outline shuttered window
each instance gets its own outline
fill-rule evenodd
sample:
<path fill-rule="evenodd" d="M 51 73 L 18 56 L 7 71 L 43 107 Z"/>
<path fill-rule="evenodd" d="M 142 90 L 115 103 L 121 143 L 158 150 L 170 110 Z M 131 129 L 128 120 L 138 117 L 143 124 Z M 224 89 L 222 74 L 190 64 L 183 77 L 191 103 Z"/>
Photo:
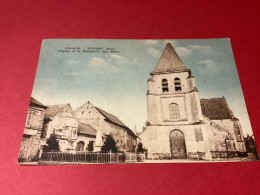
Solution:
<path fill-rule="evenodd" d="M 203 141 L 203 137 L 201 128 L 195 128 L 195 136 L 197 143 L 199 141 Z"/>
<path fill-rule="evenodd" d="M 179 78 L 176 78 L 174 79 L 175 91 L 182 91 L 181 84 L 181 82 Z"/>
<path fill-rule="evenodd" d="M 30 127 L 32 116 L 33 115 L 29 114 L 28 113 L 26 123 L 26 127 Z"/>
<path fill-rule="evenodd" d="M 168 87 L 168 83 L 167 79 L 162 79 L 162 92 L 168 92 L 169 91 Z"/>

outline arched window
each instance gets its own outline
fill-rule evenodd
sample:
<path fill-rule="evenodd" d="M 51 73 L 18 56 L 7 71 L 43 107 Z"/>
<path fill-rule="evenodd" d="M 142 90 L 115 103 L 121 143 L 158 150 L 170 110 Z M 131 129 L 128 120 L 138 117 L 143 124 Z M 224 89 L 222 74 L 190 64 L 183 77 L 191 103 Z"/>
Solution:
<path fill-rule="evenodd" d="M 180 113 L 178 104 L 173 103 L 169 105 L 169 113 L 170 119 L 179 119 L 180 117 Z"/>
<path fill-rule="evenodd" d="M 175 91 L 181 91 L 182 90 L 181 87 L 181 82 L 179 78 L 176 78 L 174 79 Z"/>
<path fill-rule="evenodd" d="M 168 92 L 169 91 L 168 87 L 168 83 L 167 79 L 162 79 L 162 91 L 164 92 Z"/>

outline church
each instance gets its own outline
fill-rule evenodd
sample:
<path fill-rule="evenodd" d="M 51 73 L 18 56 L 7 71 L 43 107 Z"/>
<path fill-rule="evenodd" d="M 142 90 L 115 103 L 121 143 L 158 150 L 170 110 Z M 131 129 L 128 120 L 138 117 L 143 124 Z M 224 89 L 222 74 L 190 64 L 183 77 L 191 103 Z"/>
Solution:
<path fill-rule="evenodd" d="M 219 157 L 238 157 L 246 154 L 243 134 L 239 121 L 230 109 L 224 97 L 207 99 L 200 99 L 198 89 L 196 88 L 195 79 L 190 69 L 186 67 L 170 43 L 167 43 L 158 64 L 151 74 L 151 78 L 148 79 L 147 106 L 147 121 L 146 126 L 140 137 L 144 146 L 148 151 L 149 156 L 153 156 L 180 159 L 198 159 L 213 160 Z"/>

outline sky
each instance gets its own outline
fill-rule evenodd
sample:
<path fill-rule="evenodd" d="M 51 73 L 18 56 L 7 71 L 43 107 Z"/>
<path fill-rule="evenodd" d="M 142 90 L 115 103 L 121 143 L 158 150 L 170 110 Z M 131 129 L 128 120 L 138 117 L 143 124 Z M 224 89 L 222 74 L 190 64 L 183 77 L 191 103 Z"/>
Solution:
<path fill-rule="evenodd" d="M 225 97 L 230 108 L 234 114 L 240 121 L 244 135 L 248 134 L 252 136 L 252 131 L 237 71 L 229 39 L 188 39 L 166 40 L 113 40 L 91 39 L 48 39 L 43 41 L 35 80 L 32 95 L 37 100 L 46 105 L 64 104 L 69 103 L 74 110 L 88 101 L 96 106 L 116 116 L 132 130 L 141 131 L 147 119 L 147 80 L 151 77 L 150 74 L 156 67 L 164 49 L 169 41 L 173 46 L 185 65 L 191 70 L 196 82 L 200 98 L 208 98 Z"/>

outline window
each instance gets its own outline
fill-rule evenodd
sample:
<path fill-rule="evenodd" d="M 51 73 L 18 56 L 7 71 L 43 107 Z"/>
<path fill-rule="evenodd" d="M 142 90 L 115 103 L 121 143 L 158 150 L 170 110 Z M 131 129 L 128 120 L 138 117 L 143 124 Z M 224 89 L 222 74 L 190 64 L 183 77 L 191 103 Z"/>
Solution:
<path fill-rule="evenodd" d="M 169 91 L 168 87 L 168 83 L 167 79 L 162 79 L 162 91 L 164 92 L 168 92 Z"/>
<path fill-rule="evenodd" d="M 170 119 L 179 119 L 180 117 L 180 113 L 178 104 L 173 103 L 169 105 L 169 113 Z"/>
<path fill-rule="evenodd" d="M 26 127 L 30 127 L 32 116 L 33 115 L 29 114 L 28 113 L 26 123 Z"/>
<path fill-rule="evenodd" d="M 181 82 L 179 78 L 176 78 L 174 79 L 175 91 L 182 91 L 181 86 Z"/>
<path fill-rule="evenodd" d="M 84 111 L 82 111 L 82 115 L 84 115 Z"/>
<path fill-rule="evenodd" d="M 195 128 L 195 136 L 197 143 L 199 141 L 203 141 L 203 137 L 201 128 Z"/>

